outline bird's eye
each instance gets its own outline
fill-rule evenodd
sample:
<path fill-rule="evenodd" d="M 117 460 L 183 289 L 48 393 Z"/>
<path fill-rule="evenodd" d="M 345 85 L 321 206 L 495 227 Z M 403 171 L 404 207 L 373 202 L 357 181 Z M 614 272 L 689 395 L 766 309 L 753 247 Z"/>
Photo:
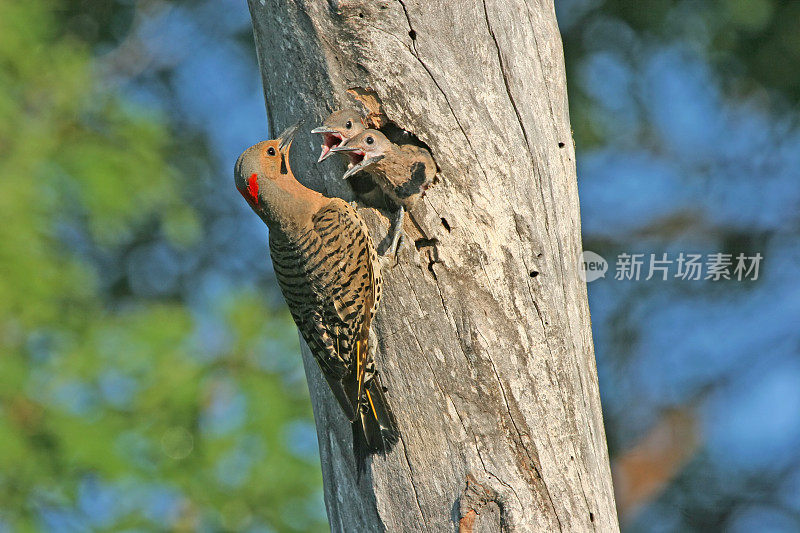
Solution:
<path fill-rule="evenodd" d="M 345 126 L 347 129 L 351 129 L 352 127 L 352 121 L 348 120 L 345 125 Z"/>
<path fill-rule="evenodd" d="M 273 156 L 277 155 L 274 147 L 269 147 L 267 151 L 268 155 Z"/>
<path fill-rule="evenodd" d="M 371 144 L 370 145 L 374 143 L 374 138 L 372 136 L 368 136 L 365 140 L 367 144 Z"/>

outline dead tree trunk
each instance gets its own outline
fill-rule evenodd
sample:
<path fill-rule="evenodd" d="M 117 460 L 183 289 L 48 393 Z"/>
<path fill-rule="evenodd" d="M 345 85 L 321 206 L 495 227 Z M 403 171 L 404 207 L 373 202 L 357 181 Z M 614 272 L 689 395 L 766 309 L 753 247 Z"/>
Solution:
<path fill-rule="evenodd" d="M 440 169 L 440 179 L 405 228 L 409 238 L 396 267 L 385 272 L 384 299 L 374 326 L 380 342 L 376 359 L 403 437 L 389 457 L 373 459 L 366 475 L 357 480 L 351 452 L 351 429 L 308 354 L 304 354 L 320 443 L 326 503 L 332 531 L 612 531 L 618 529 L 597 382 L 585 285 L 578 273 L 581 242 L 574 151 L 568 115 L 562 47 L 551 0 L 319 0 L 249 0 L 270 123 L 275 131 L 304 116 L 308 121 L 292 152 L 293 169 L 301 181 L 331 196 L 352 198 L 338 161 L 315 165 L 320 143 L 307 132 L 330 112 L 346 102 L 348 88 L 372 88 L 381 100 L 388 118 L 429 145 Z M 379 241 L 386 235 L 388 221 L 370 209 L 362 209 Z"/>

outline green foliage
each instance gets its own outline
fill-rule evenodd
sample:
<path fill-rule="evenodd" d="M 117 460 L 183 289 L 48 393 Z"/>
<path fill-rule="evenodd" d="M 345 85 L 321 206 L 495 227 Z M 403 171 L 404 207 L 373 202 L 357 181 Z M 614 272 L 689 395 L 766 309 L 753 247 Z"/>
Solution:
<path fill-rule="evenodd" d="M 223 357 L 203 357 L 195 338 L 201 326 L 184 301 L 116 300 L 100 283 L 101 274 L 85 248 L 111 254 L 145 227 L 157 227 L 175 246 L 187 246 L 200 238 L 200 216 L 180 198 L 177 171 L 168 164 L 169 132 L 163 121 L 100 89 L 92 76 L 90 55 L 85 45 L 63 32 L 48 2 L 0 0 L 0 249 L 0 529 L 37 530 L 54 522 L 116 530 L 125 527 L 193 530 L 202 524 L 221 530 L 265 525 L 279 532 L 323 529 L 323 518 L 307 511 L 321 482 L 317 460 L 291 450 L 286 424 L 311 421 L 306 384 L 296 377 L 299 362 L 296 330 L 285 312 L 277 313 L 259 299 L 244 293 L 229 295 L 219 304 L 229 341 Z M 76 229 L 85 245 L 80 251 L 64 238 L 64 227 Z"/>

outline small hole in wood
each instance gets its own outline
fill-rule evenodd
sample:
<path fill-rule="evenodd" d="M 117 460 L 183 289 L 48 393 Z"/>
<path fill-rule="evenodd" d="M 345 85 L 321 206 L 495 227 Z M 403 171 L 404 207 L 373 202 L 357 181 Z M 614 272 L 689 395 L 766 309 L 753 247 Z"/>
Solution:
<path fill-rule="evenodd" d="M 563 142 L 559 142 L 558 144 L 559 148 L 561 148 L 565 147 L 565 143 Z"/>
<path fill-rule="evenodd" d="M 451 231 L 451 228 L 447 220 L 443 217 L 441 218 L 441 222 L 444 228 L 449 232 Z"/>
<path fill-rule="evenodd" d="M 538 276 L 539 274 L 539 272 L 537 271 L 531 271 L 529 274 L 531 278 L 534 278 Z"/>
<path fill-rule="evenodd" d="M 410 38 L 413 40 L 416 40 L 416 35 L 417 37 L 415 30 L 411 29 L 408 33 Z"/>
<path fill-rule="evenodd" d="M 593 522 L 594 522 L 594 514 L 590 512 L 589 515 L 590 521 Z"/>
<path fill-rule="evenodd" d="M 359 18 L 364 18 L 364 14 L 362 13 L 360 13 L 358 14 Z"/>
<path fill-rule="evenodd" d="M 415 240 L 415 246 L 418 251 L 426 247 L 434 246 L 439 243 L 437 239 L 428 239 L 423 238 Z"/>

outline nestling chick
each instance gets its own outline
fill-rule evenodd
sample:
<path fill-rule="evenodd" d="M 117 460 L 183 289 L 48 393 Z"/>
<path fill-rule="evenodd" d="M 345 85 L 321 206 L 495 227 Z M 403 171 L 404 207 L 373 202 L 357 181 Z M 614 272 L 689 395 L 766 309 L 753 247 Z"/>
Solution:
<path fill-rule="evenodd" d="M 319 134 L 323 135 L 322 151 L 317 163 L 321 162 L 328 158 L 331 153 L 331 149 L 340 145 L 366 129 L 361 116 L 355 109 L 350 108 L 346 108 L 334 112 L 325 119 L 322 126 L 311 130 L 311 133 Z"/>
<path fill-rule="evenodd" d="M 403 214 L 406 209 L 411 209 L 424 194 L 434 180 L 436 172 L 436 165 L 429 151 L 424 148 L 411 144 L 397 145 L 388 140 L 384 134 L 377 130 L 367 129 L 337 147 L 331 148 L 332 152 L 347 153 L 350 159 L 350 167 L 343 176 L 345 179 L 362 170 L 370 174 L 381 189 L 399 208 L 393 227 L 391 250 L 396 251 L 402 231 Z"/>

